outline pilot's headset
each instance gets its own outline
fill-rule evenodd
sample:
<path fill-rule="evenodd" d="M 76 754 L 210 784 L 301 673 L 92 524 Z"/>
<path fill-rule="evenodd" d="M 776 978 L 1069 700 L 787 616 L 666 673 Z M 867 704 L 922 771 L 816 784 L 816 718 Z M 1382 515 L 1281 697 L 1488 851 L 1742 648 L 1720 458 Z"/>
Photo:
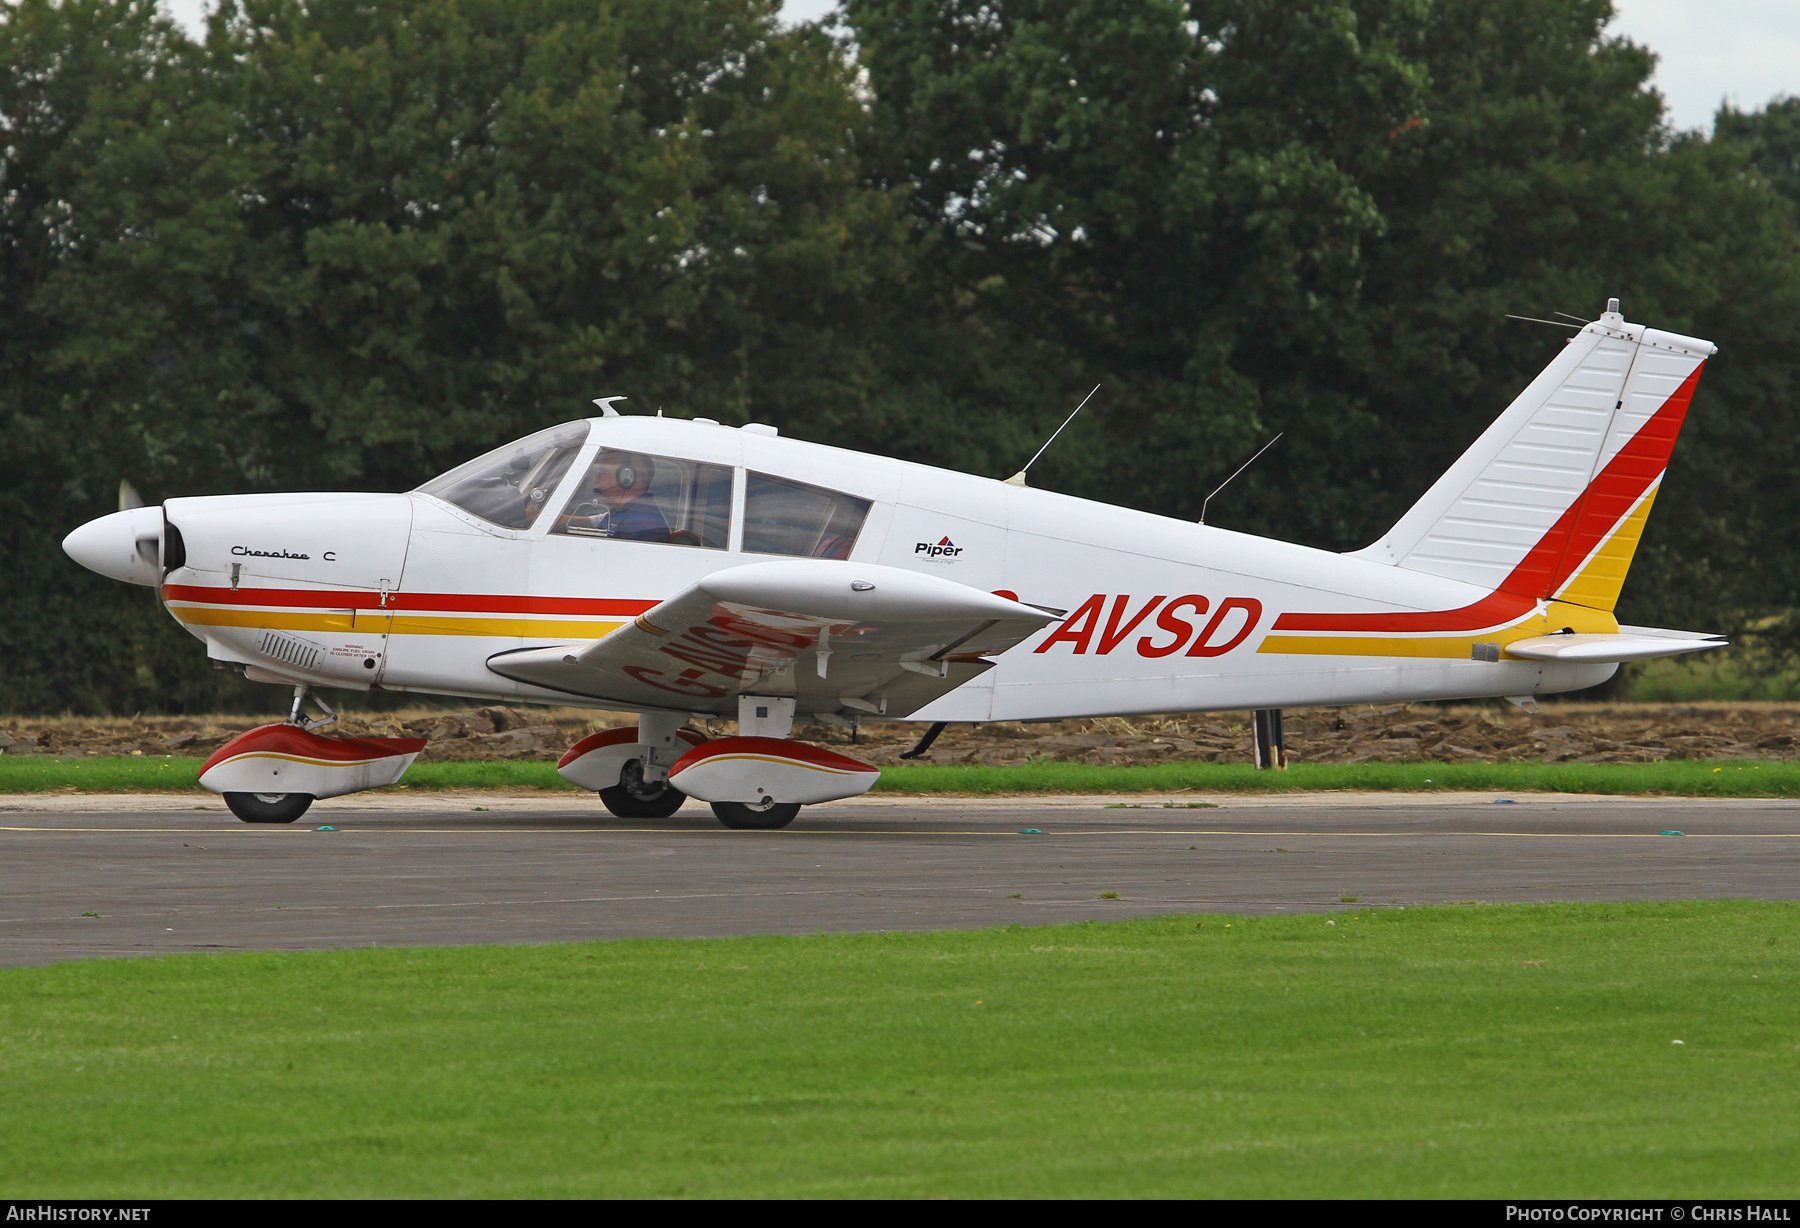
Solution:
<path fill-rule="evenodd" d="M 614 472 L 614 485 L 621 491 L 633 491 L 638 489 L 640 485 L 647 485 L 652 476 L 651 465 L 647 458 L 634 454 L 624 454 Z"/>

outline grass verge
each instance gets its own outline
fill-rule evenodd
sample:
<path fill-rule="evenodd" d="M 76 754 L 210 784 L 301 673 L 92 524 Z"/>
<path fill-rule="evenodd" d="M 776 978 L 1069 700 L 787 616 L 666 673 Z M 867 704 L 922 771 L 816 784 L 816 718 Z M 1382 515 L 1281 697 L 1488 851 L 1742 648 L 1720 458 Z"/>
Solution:
<path fill-rule="evenodd" d="M 1343 790 L 1368 791 L 1552 791 L 1578 793 L 1732 797 L 1800 797 L 1800 763 L 1676 760 L 1653 764 L 1297 764 L 1284 772 L 1259 772 L 1249 765 L 1184 762 L 1142 766 L 1104 766 L 1040 761 L 1012 766 L 958 765 L 899 765 L 884 768 L 875 791 L 930 794 L 1110 793 L 1207 791 L 1261 793 Z M 73 788 L 85 792 L 196 790 L 199 759 L 0 757 L 0 793 L 29 793 Z M 476 761 L 416 764 L 399 787 L 417 789 L 573 789 L 547 761 Z"/>
<path fill-rule="evenodd" d="M 1151 1196 L 1693 1198 L 1800 1197 L 1800 905 L 1741 902 L 1348 909 L 1332 916 L 1169 918 L 978 931 L 164 957 L 0 970 L 0 1191 L 7 1197 Z"/>

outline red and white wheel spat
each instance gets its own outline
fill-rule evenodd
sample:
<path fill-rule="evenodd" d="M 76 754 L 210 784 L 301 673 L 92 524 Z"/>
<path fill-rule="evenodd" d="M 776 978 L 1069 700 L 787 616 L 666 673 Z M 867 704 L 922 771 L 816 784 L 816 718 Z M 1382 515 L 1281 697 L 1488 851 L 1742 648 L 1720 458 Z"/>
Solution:
<path fill-rule="evenodd" d="M 224 744 L 202 766 L 198 783 L 216 793 L 307 794 L 319 799 L 395 784 L 427 744 L 427 739 L 375 737 L 347 738 L 326 737 L 287 723 L 258 726 Z"/>
<path fill-rule="evenodd" d="M 772 802 L 810 804 L 856 796 L 868 791 L 880 777 L 878 768 L 833 751 L 783 739 L 749 736 L 712 740 L 684 755 L 670 771 L 670 782 L 690 796 L 706 802 L 736 802 L 754 805 Z"/>

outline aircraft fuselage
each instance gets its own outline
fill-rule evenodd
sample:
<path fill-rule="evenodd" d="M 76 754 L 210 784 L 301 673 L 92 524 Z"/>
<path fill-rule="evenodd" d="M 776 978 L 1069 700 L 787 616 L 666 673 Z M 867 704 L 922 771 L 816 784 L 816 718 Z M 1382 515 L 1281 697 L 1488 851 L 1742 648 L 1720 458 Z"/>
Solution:
<path fill-rule="evenodd" d="M 539 503 L 570 508 L 600 449 L 694 463 L 713 475 L 722 516 L 728 470 L 730 517 L 688 543 L 572 534 L 545 515 L 525 527 L 505 527 L 432 494 L 274 494 L 169 499 L 163 513 L 180 538 L 160 587 L 167 609 L 221 661 L 245 666 L 261 680 L 602 707 L 643 707 L 549 689 L 496 674 L 489 658 L 525 648 L 594 641 L 715 571 L 776 558 L 745 524 L 747 485 L 766 474 L 868 503 L 859 529 L 832 557 L 933 575 L 1068 614 L 997 657 L 994 667 L 904 717 L 973 721 L 1542 694 L 1598 684 L 1616 665 L 1498 659 L 1505 642 L 1560 631 L 1618 631 L 1612 615 L 1544 600 L 1429 625 L 1406 617 L 1479 609 L 1494 593 L 1476 584 L 940 469 L 715 424 L 649 417 L 592 418 L 585 444 Z M 722 650 L 671 655 L 669 710 L 726 711 L 704 689 L 738 690 L 743 671 Z M 1374 633 L 1334 634 L 1340 616 L 1359 617 Z"/>

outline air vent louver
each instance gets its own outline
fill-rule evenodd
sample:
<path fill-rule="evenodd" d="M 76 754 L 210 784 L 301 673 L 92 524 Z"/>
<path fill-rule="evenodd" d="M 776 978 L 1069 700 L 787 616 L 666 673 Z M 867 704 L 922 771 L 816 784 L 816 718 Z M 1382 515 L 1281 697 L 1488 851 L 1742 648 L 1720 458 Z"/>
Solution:
<path fill-rule="evenodd" d="M 276 631 L 265 630 L 259 643 L 257 650 L 260 654 L 308 672 L 314 671 L 322 655 L 322 648 Z"/>

